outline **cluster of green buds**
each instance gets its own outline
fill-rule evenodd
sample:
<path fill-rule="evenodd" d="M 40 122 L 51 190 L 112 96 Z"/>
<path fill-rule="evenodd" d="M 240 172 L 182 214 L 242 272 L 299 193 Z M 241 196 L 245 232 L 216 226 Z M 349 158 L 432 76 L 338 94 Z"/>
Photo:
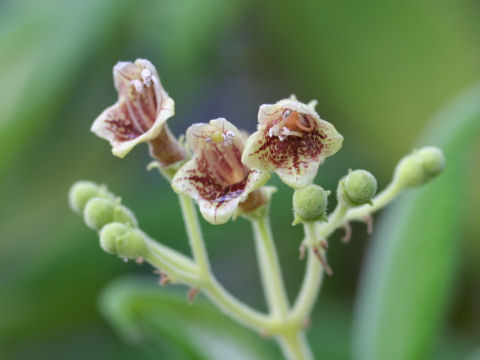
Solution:
<path fill-rule="evenodd" d="M 123 158 L 136 145 L 147 142 L 153 161 L 148 168 L 157 168 L 168 181 L 179 197 L 193 258 L 188 257 L 151 239 L 138 228 L 138 223 L 133 213 L 105 187 L 86 181 L 79 181 L 70 189 L 69 200 L 71 208 L 83 217 L 87 226 L 98 232 L 102 250 L 125 259 L 147 260 L 163 277 L 161 283 L 180 282 L 191 287 L 188 297 L 191 301 L 196 293 L 202 290 L 225 312 L 246 325 L 262 333 L 274 334 L 289 358 L 310 359 L 305 343 L 300 340 L 302 329 L 318 294 L 322 273 L 333 274 L 327 260 L 328 238 L 337 228 L 345 227 L 344 243 L 349 240 L 351 234 L 350 221 L 366 221 L 371 232 L 371 214 L 386 205 L 404 189 L 424 184 L 442 172 L 445 162 L 442 151 L 434 147 L 424 147 L 403 158 L 397 166 L 391 184 L 377 195 L 377 180 L 368 170 L 350 170 L 339 182 L 336 190 L 337 207 L 327 215 L 329 191 L 314 183 L 320 164 L 341 149 L 343 137 L 332 124 L 322 119 L 315 109 L 316 101 L 302 103 L 293 96 L 259 108 L 257 131 L 250 135 L 222 118 L 194 124 L 187 129 L 185 137 L 175 138 L 166 123 L 174 114 L 174 102 L 164 89 L 154 66 L 148 60 L 138 59 L 134 62 L 118 62 L 113 71 L 115 87 L 118 93 L 118 101 L 102 112 L 94 122 L 91 129 L 96 135 L 109 141 L 114 155 Z M 218 226 L 240 215 L 252 223 L 262 281 L 270 314 L 262 314 L 239 302 L 221 286 L 212 273 L 194 206 L 195 201 L 204 220 Z M 283 182 L 293 190 L 293 225 L 303 224 L 305 237 L 301 245 L 301 259 L 308 248 L 307 272 L 297 300 L 291 308 L 284 287 L 268 217 L 270 199 L 276 189 L 266 185 L 272 173 L 276 173 Z"/>
<path fill-rule="evenodd" d="M 400 187 L 406 188 L 420 186 L 431 180 L 442 172 L 445 166 L 445 158 L 442 151 L 435 147 L 424 147 L 403 158 L 399 163 L 396 169 L 394 177 L 394 182 Z"/>
<path fill-rule="evenodd" d="M 99 232 L 101 248 L 105 251 L 125 259 L 141 259 L 146 255 L 147 249 L 144 234 L 137 228 L 138 224 L 137 220 L 131 210 L 121 204 L 121 200 L 108 191 L 105 186 L 101 186 L 89 181 L 78 181 L 71 188 L 69 194 L 69 199 L 70 207 L 77 213 L 83 215 L 84 221 L 88 227 Z"/>

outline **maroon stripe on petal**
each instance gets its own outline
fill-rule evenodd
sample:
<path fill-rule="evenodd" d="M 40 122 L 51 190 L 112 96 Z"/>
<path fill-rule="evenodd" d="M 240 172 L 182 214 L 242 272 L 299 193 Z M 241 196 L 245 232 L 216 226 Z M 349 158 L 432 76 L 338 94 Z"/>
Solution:
<path fill-rule="evenodd" d="M 134 139 L 142 134 L 131 121 L 128 113 L 127 104 L 124 102 L 111 109 L 106 115 L 107 119 L 106 120 L 107 125 L 106 127 L 114 136 L 117 141 L 126 141 Z"/>

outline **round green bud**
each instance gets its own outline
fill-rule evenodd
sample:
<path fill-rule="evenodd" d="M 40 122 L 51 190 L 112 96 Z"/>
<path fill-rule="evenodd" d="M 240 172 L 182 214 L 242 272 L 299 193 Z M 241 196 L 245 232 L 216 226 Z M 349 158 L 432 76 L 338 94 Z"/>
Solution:
<path fill-rule="evenodd" d="M 444 170 L 445 166 L 445 158 L 443 152 L 439 148 L 428 146 L 420 149 L 416 155 L 419 159 L 422 165 L 424 172 L 428 177 L 432 178 L 440 174 Z"/>
<path fill-rule="evenodd" d="M 138 223 L 136 218 L 132 211 L 126 207 L 122 205 L 117 205 L 114 210 L 114 221 L 122 223 L 131 225 L 133 227 L 137 227 Z"/>
<path fill-rule="evenodd" d="M 293 197 L 293 206 L 295 218 L 294 224 L 303 221 L 310 221 L 319 220 L 325 218 L 325 214 L 327 207 L 329 191 L 325 191 L 322 187 L 314 184 L 311 184 L 303 188 L 295 190 Z"/>
<path fill-rule="evenodd" d="M 397 166 L 395 173 L 395 179 L 399 186 L 406 187 L 413 187 L 421 185 L 430 180 L 442 172 L 445 166 L 445 159 L 443 153 L 440 149 L 433 147 L 425 147 L 403 158 Z"/>
<path fill-rule="evenodd" d="M 99 186 L 93 182 L 87 181 L 79 181 L 74 183 L 70 189 L 68 197 L 70 206 L 72 210 L 76 213 L 81 214 L 87 202 L 91 199 L 97 196 L 99 191 Z"/>
<path fill-rule="evenodd" d="M 117 222 L 112 222 L 104 226 L 100 232 L 100 245 L 105 252 L 118 255 L 119 257 L 128 258 L 134 258 L 145 257 L 148 251 L 146 242 L 143 234 L 140 230 L 132 228 L 128 225 Z"/>
<path fill-rule="evenodd" d="M 117 206 L 115 201 L 110 199 L 100 198 L 93 198 L 87 202 L 84 211 L 84 219 L 87 226 L 95 230 L 100 230 L 105 225 L 114 221 L 114 211 L 116 206 Z"/>
<path fill-rule="evenodd" d="M 80 215 L 82 213 L 88 201 L 93 198 L 98 197 L 114 199 L 114 196 L 107 190 L 105 186 L 102 186 L 90 181 L 76 181 L 72 186 L 69 191 L 69 204 L 72 210 Z"/>
<path fill-rule="evenodd" d="M 117 255 L 121 257 L 128 258 L 142 258 L 146 257 L 148 251 L 146 242 L 143 233 L 137 229 L 131 228 L 124 235 L 118 238 L 116 242 L 117 248 Z"/>
<path fill-rule="evenodd" d="M 376 193 L 377 189 L 377 182 L 374 176 L 369 172 L 365 170 L 354 170 L 349 173 L 344 180 L 344 190 L 347 197 L 349 201 L 355 205 L 360 205 L 370 203 Z"/>
<path fill-rule="evenodd" d="M 137 220 L 132 212 L 127 208 L 119 203 L 119 200 L 115 200 L 108 198 L 97 198 L 99 197 L 89 200 L 84 210 L 84 219 L 88 227 L 96 230 L 100 230 L 105 225 L 112 222 L 119 222 L 130 225 L 134 227 L 138 226 Z"/>
<path fill-rule="evenodd" d="M 102 228 L 99 234 L 100 240 L 100 245 L 103 250 L 108 253 L 113 254 L 117 254 L 117 238 L 121 237 L 128 231 L 128 227 L 125 224 L 113 222 L 106 225 Z"/>

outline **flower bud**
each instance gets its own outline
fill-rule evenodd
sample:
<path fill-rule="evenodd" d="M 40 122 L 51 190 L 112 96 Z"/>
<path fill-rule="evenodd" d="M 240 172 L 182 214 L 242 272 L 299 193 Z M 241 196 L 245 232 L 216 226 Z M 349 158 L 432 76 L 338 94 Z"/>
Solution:
<path fill-rule="evenodd" d="M 78 181 L 71 186 L 69 193 L 69 204 L 72 210 L 76 213 L 81 214 L 89 200 L 95 197 L 99 197 L 112 198 L 113 200 L 113 195 L 107 191 L 105 187 L 90 181 Z"/>
<path fill-rule="evenodd" d="M 328 202 L 327 198 L 331 191 L 326 191 L 321 187 L 315 184 L 311 184 L 303 188 L 295 190 L 293 197 L 293 206 L 295 219 L 293 223 L 295 225 L 300 222 L 322 220 L 326 218 L 325 214 Z"/>
<path fill-rule="evenodd" d="M 143 233 L 140 230 L 132 228 L 128 225 L 118 222 L 113 222 L 104 226 L 100 232 L 100 245 L 104 251 L 125 258 L 134 258 L 145 257 L 147 253 L 147 247 Z"/>
<path fill-rule="evenodd" d="M 354 171 L 350 171 L 349 173 L 343 181 L 343 189 L 349 201 L 355 206 L 362 205 L 367 203 L 371 203 L 372 198 L 375 196 L 377 189 L 377 182 L 374 176 L 369 172 L 365 170 L 356 170 Z"/>
<path fill-rule="evenodd" d="M 421 162 L 424 173 L 430 178 L 432 178 L 438 175 L 444 170 L 445 166 L 445 158 L 443 152 L 439 148 L 428 146 L 419 150 L 417 154 Z"/>
<path fill-rule="evenodd" d="M 395 173 L 395 180 L 400 187 L 413 187 L 421 185 L 430 180 L 442 172 L 445 166 L 445 159 L 442 151 L 435 147 L 424 147 L 403 158 L 397 166 Z"/>
<path fill-rule="evenodd" d="M 89 200 L 84 210 L 84 220 L 89 227 L 95 230 L 100 230 L 105 225 L 112 222 L 119 222 L 132 225 L 133 226 L 137 226 L 136 218 L 130 210 L 116 201 L 111 199 L 101 198 L 94 198 Z"/>

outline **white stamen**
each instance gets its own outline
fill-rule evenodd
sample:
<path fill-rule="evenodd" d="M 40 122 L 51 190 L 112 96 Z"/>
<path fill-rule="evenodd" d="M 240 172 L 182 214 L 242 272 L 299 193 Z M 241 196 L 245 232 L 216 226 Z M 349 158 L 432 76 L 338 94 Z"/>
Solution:
<path fill-rule="evenodd" d="M 141 73 L 141 75 L 143 79 L 144 84 L 148 87 L 151 85 L 152 81 L 152 74 L 150 70 L 146 69 L 144 69 Z"/>
<path fill-rule="evenodd" d="M 222 135 L 224 142 L 226 145 L 230 145 L 232 143 L 235 136 L 234 132 L 233 132 L 229 130 L 223 134 Z"/>
<path fill-rule="evenodd" d="M 285 126 L 278 132 L 278 136 L 280 140 L 281 141 L 282 141 L 287 137 L 290 135 L 290 130 L 286 127 Z"/>
<path fill-rule="evenodd" d="M 274 136 L 276 131 L 275 132 L 276 128 L 275 127 L 271 127 L 269 130 L 268 135 L 269 137 L 273 137 Z"/>

